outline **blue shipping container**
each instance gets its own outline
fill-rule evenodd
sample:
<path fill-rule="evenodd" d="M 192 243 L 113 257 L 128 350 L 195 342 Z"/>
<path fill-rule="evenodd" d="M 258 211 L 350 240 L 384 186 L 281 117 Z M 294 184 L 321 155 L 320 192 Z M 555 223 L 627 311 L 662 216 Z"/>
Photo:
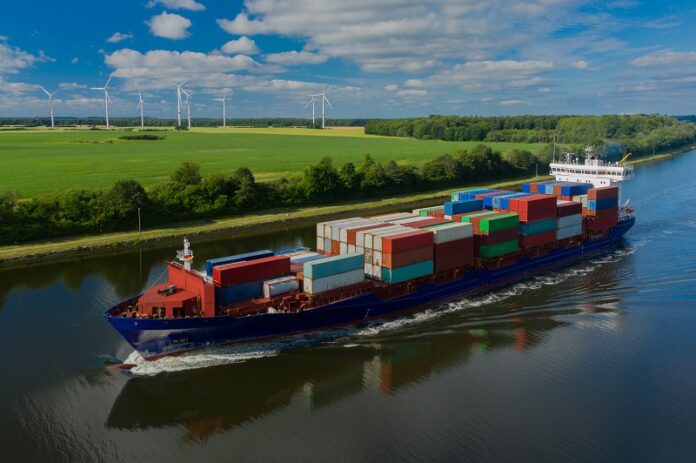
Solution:
<path fill-rule="evenodd" d="M 522 186 L 522 192 L 525 193 L 530 193 L 531 191 L 531 184 L 529 183 L 523 183 Z"/>
<path fill-rule="evenodd" d="M 561 187 L 561 196 L 577 196 L 586 194 L 588 190 L 594 186 L 591 184 L 584 184 L 579 183 L 571 185 L 565 185 Z"/>
<path fill-rule="evenodd" d="M 216 266 L 239 262 L 258 259 L 266 257 L 270 257 L 274 255 L 273 251 L 267 250 L 260 250 L 242 254 L 241 254 L 206 260 L 206 272 L 208 276 L 212 276 L 212 269 Z"/>
<path fill-rule="evenodd" d="M 301 264 L 312 261 L 324 258 L 324 255 L 314 253 L 312 254 L 296 256 L 291 257 L 291 263 L 292 265 Z"/>
<path fill-rule="evenodd" d="M 533 222 L 525 223 L 521 223 L 519 227 L 521 235 L 526 236 L 530 236 L 551 231 L 556 229 L 557 221 L 555 217 L 551 219 L 544 220 Z"/>
<path fill-rule="evenodd" d="M 597 200 L 588 200 L 588 210 L 601 210 L 618 206 L 618 197 L 608 198 Z"/>
<path fill-rule="evenodd" d="M 364 265 L 364 253 L 350 253 L 341 255 L 329 257 L 325 257 L 304 264 L 303 270 L 305 278 L 316 279 L 351 271 L 358 269 L 363 269 Z"/>
<path fill-rule="evenodd" d="M 383 267 L 382 270 L 382 281 L 390 283 L 398 283 L 429 275 L 433 273 L 433 260 L 418 263 L 402 267 L 391 269 Z"/>
<path fill-rule="evenodd" d="M 516 198 L 528 196 L 532 195 L 529 193 L 516 193 L 514 194 L 505 196 L 497 198 L 499 201 L 499 206 L 496 206 L 500 209 L 507 210 L 509 210 L 510 202 L 511 199 Z M 494 204 L 495 206 L 495 202 L 494 200 Z"/>
<path fill-rule="evenodd" d="M 493 189 L 470 189 L 468 190 L 464 190 L 457 193 L 456 197 L 453 196 L 452 200 L 462 200 L 475 199 L 475 195 L 480 194 L 488 193 L 494 191 Z"/>
<path fill-rule="evenodd" d="M 445 215 L 450 215 L 461 214 L 469 212 L 478 211 L 483 209 L 483 200 L 469 199 L 468 200 L 464 200 L 448 202 L 444 204 L 444 211 Z"/>
<path fill-rule="evenodd" d="M 483 203 L 484 207 L 489 208 L 491 208 L 495 206 L 494 200 L 495 198 L 506 195 L 511 193 L 508 191 L 501 191 L 501 192 L 490 195 L 483 198 Z"/>
<path fill-rule="evenodd" d="M 554 193 L 554 186 L 563 182 L 550 182 L 544 184 L 543 187 L 544 190 L 543 193 L 549 195 L 553 195 Z M 541 191 L 541 186 L 540 189 Z"/>
<path fill-rule="evenodd" d="M 263 284 L 264 280 L 259 280 L 251 282 L 224 287 L 215 287 L 215 292 L 216 304 L 218 307 L 228 305 L 240 301 L 247 300 L 253 298 L 261 297 L 263 293 Z"/>
<path fill-rule="evenodd" d="M 308 251 L 311 249 L 308 247 L 299 247 L 297 248 L 293 248 L 274 252 L 275 255 L 285 255 L 298 252 L 304 251 Z"/>

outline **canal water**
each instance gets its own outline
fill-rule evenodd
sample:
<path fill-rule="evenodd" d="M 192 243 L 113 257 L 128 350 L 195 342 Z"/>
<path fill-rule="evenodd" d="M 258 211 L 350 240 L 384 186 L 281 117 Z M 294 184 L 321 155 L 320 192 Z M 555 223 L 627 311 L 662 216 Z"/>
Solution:
<path fill-rule="evenodd" d="M 164 260 L 173 257 L 174 249 L 148 250 L 0 270 L 0 344 L 3 364 L 0 385 L 0 449 L 3 462 L 215 461 L 512 461 L 693 461 L 696 442 L 696 151 L 671 160 L 641 167 L 622 193 L 637 210 L 637 222 L 618 249 L 604 256 L 488 293 L 411 315 L 359 327 L 274 342 L 205 351 L 148 364 L 142 362 L 100 316 L 105 308 L 152 285 L 164 271 Z M 272 230 L 271 234 L 193 244 L 199 266 L 206 258 L 260 248 L 282 249 L 313 243 L 313 227 L 296 230 Z M 140 363 L 129 375 L 108 366 L 125 359 Z"/>

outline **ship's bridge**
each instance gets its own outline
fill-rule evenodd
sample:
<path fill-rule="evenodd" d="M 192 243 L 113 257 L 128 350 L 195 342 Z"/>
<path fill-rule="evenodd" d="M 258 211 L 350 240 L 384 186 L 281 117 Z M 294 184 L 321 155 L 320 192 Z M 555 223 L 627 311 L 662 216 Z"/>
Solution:
<path fill-rule="evenodd" d="M 590 151 L 584 161 L 572 158 L 572 154 L 566 154 L 566 159 L 562 162 L 552 162 L 550 165 L 550 174 L 554 176 L 557 181 L 561 181 L 581 183 L 592 183 L 595 187 L 608 186 L 619 183 L 630 178 L 634 175 L 634 170 L 632 166 L 627 165 L 617 162 L 613 163 L 604 161 L 599 159 Z"/>

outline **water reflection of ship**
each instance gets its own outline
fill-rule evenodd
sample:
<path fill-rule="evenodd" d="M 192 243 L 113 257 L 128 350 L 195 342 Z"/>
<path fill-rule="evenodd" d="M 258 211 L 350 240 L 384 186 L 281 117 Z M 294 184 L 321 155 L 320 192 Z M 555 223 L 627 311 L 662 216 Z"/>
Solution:
<path fill-rule="evenodd" d="M 322 409 L 369 388 L 388 394 L 396 394 L 405 387 L 426 380 L 429 376 L 464 363 L 475 351 L 504 348 L 525 349 L 540 342 L 547 332 L 564 323 L 551 318 L 554 314 L 546 312 L 541 316 L 525 316 L 470 326 L 453 333 L 436 334 L 426 340 L 404 340 L 386 343 L 359 344 L 351 348 L 337 346 L 292 351 L 278 356 L 250 361 L 245 363 L 130 379 L 116 399 L 106 423 L 108 428 L 131 429 L 177 426 L 187 429 L 189 440 L 206 439 L 212 434 L 233 428 L 288 407 L 299 396 L 311 411 Z"/>

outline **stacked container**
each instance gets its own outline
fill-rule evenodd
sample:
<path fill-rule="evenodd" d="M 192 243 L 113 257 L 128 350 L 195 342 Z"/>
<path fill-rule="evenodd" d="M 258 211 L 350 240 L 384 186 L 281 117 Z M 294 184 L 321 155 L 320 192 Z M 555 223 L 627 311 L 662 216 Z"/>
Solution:
<path fill-rule="evenodd" d="M 433 251 L 434 271 L 439 272 L 446 271 L 454 268 L 471 266 L 473 263 L 474 249 L 473 226 L 469 223 L 448 223 L 424 227 L 433 232 Z"/>
<path fill-rule="evenodd" d="M 461 214 L 476 211 L 483 209 L 483 200 L 479 199 L 463 199 L 465 200 L 460 200 L 448 202 L 444 204 L 444 215 L 450 217 L 457 214 Z"/>
<path fill-rule="evenodd" d="M 602 232 L 616 226 L 618 219 L 618 197 L 619 191 L 618 187 L 610 186 L 587 190 L 587 194 L 586 225 L 587 230 L 592 233 Z"/>
<path fill-rule="evenodd" d="M 364 280 L 363 265 L 364 267 L 364 256 L 360 253 L 350 253 L 344 255 L 328 257 L 310 262 L 305 263 L 303 270 L 304 278 L 303 282 L 304 286 L 304 292 L 311 294 L 316 294 L 360 283 Z"/>
<path fill-rule="evenodd" d="M 487 188 L 480 188 L 478 189 L 470 189 L 461 191 L 453 192 L 451 194 L 451 200 L 456 201 L 470 199 L 475 199 L 476 194 L 483 194 L 495 191 Z"/>
<path fill-rule="evenodd" d="M 519 218 L 518 213 L 493 212 L 489 214 L 483 214 L 472 216 L 468 219 L 472 224 L 475 237 L 476 253 L 478 256 L 486 259 L 500 257 L 509 254 L 517 252 L 519 248 L 518 238 L 519 230 Z"/>
<path fill-rule="evenodd" d="M 241 254 L 206 260 L 206 273 L 208 276 L 212 276 L 214 267 L 221 265 L 250 260 L 273 256 L 274 255 L 273 251 L 267 250 L 260 250 Z"/>
<path fill-rule="evenodd" d="M 290 257 L 280 255 L 215 266 L 212 270 L 212 277 L 215 285 L 216 301 L 218 305 L 224 305 L 243 300 L 259 297 L 263 294 L 263 281 L 290 274 Z"/>
<path fill-rule="evenodd" d="M 388 236 L 406 233 L 414 229 L 398 225 L 390 225 L 390 226 L 377 229 L 368 230 L 363 232 L 358 232 L 356 240 L 356 246 L 359 252 L 364 253 L 364 273 L 368 276 L 377 279 L 381 279 L 381 271 L 384 259 L 383 254 L 382 238 Z"/>
<path fill-rule="evenodd" d="M 582 235 L 583 233 L 583 229 L 582 204 L 577 202 L 558 200 L 557 203 L 557 217 L 556 240 L 562 240 Z"/>
<path fill-rule="evenodd" d="M 297 277 L 292 275 L 265 281 L 263 283 L 263 297 L 269 298 L 298 291 L 299 287 L 299 283 Z"/>
<path fill-rule="evenodd" d="M 442 211 L 443 216 L 444 214 L 444 207 L 442 206 L 432 206 L 434 207 L 430 207 L 414 209 L 412 212 L 414 215 L 418 215 L 422 217 L 428 217 L 430 216 L 430 212 Z"/>
<path fill-rule="evenodd" d="M 375 240 L 375 247 L 380 249 L 372 252 L 381 253 L 382 261 L 379 265 L 375 262 L 371 276 L 389 283 L 398 283 L 432 274 L 433 270 L 433 255 L 434 233 L 429 230 L 420 230 L 410 229 L 404 233 L 388 234 Z"/>
<path fill-rule="evenodd" d="M 553 196 L 538 194 L 533 194 L 529 196 L 511 198 L 509 201 L 509 211 L 518 213 L 520 222 L 519 227 L 520 238 L 519 242 L 522 248 L 526 250 L 554 242 L 556 240 L 557 216 L 557 199 Z"/>

